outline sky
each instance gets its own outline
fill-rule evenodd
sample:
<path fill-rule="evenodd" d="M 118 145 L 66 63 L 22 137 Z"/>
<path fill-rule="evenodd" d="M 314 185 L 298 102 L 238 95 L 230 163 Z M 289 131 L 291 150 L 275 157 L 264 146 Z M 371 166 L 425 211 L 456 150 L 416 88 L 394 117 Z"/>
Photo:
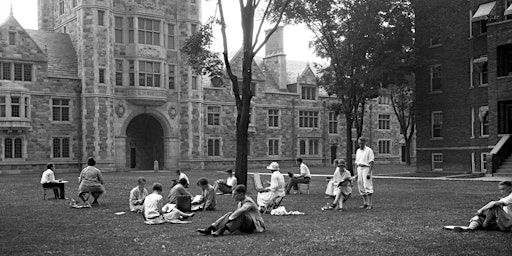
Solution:
<path fill-rule="evenodd" d="M 284 49 L 287 59 L 314 62 L 320 61 L 308 47 L 309 43 L 313 38 L 312 33 L 302 26 L 286 26 L 284 30 Z M 9 16 L 11 3 L 12 4 L 14 16 L 23 27 L 27 29 L 38 29 L 37 12 L 37 0 L 0 0 L 0 24 Z M 226 15 L 228 42 L 228 50 L 231 52 L 237 51 L 241 46 L 242 31 L 240 23 L 240 13 L 238 4 L 224 4 L 224 12 Z M 203 1 L 203 21 L 206 21 L 208 17 L 215 13 L 215 5 L 216 1 Z M 218 51 L 223 51 L 222 38 L 220 31 L 220 27 L 216 27 L 216 31 L 214 33 L 215 39 L 211 50 Z M 261 57 L 264 53 L 264 48 L 257 54 Z M 270 24 L 262 28 L 265 29 L 271 29 Z M 260 43 L 263 39 L 262 37 L 259 41 Z"/>

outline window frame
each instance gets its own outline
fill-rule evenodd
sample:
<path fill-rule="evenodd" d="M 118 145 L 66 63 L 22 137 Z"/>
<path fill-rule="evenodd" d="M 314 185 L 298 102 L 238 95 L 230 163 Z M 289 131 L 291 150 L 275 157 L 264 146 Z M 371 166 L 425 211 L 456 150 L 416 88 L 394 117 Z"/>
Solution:
<path fill-rule="evenodd" d="M 15 136 L 11 137 L 9 136 L 5 136 L 7 137 L 2 137 L 2 156 L 4 161 L 15 161 L 24 160 L 26 157 L 26 149 L 25 138 L 22 136 Z M 10 141 L 10 145 L 6 145 L 8 140 Z M 9 155 L 8 157 L 7 153 L 9 149 Z"/>
<path fill-rule="evenodd" d="M 489 137 L 489 111 L 487 111 L 480 121 L 480 137 L 485 138 L 485 137 Z"/>
<path fill-rule="evenodd" d="M 480 155 L 480 171 L 484 173 L 487 172 L 488 168 L 487 167 L 487 156 L 490 154 L 487 152 L 481 152 Z"/>
<path fill-rule="evenodd" d="M 434 64 L 436 65 L 431 65 L 429 69 L 430 71 L 430 77 L 429 75 L 430 81 L 430 92 L 442 92 L 442 71 L 441 64 Z M 436 88 L 433 87 L 437 84 L 435 83 L 439 83 L 438 84 Z M 434 75 L 438 74 L 437 75 L 437 76 Z"/>
<path fill-rule="evenodd" d="M 431 138 L 434 139 L 440 139 L 444 138 L 442 136 L 443 116 L 443 111 L 432 111 L 431 114 Z M 439 115 L 440 113 L 440 123 L 436 124 L 436 115 Z M 439 136 L 435 136 L 435 130 L 438 129 L 439 131 Z M 435 125 L 437 125 L 440 127 L 435 127 Z M 438 118 L 437 120 L 439 120 Z"/>
<path fill-rule="evenodd" d="M 176 88 L 176 65 L 174 64 L 168 64 L 168 89 L 173 90 L 177 89 Z"/>
<path fill-rule="evenodd" d="M 280 126 L 279 118 L 280 116 L 280 110 L 278 109 L 268 109 L 267 114 L 268 119 L 267 126 L 267 127 L 272 128 L 279 128 Z"/>
<path fill-rule="evenodd" d="M 328 114 L 328 134 L 338 134 L 338 115 L 333 111 L 329 111 Z"/>
<path fill-rule="evenodd" d="M 379 114 L 378 117 L 378 129 L 381 130 L 390 130 L 391 128 L 391 115 L 389 114 Z"/>
<path fill-rule="evenodd" d="M 138 69 L 138 86 L 141 87 L 148 87 L 161 88 L 161 63 L 159 62 L 149 61 L 143 60 L 139 60 L 138 63 L 139 64 Z M 151 71 L 150 73 L 148 69 L 147 71 L 148 65 L 148 63 L 151 67 Z M 148 78 L 152 80 L 151 85 L 149 85 L 148 80 L 149 82 Z M 144 81 L 144 84 L 141 84 L 141 81 Z M 158 68 L 157 72 L 154 71 Z"/>
<path fill-rule="evenodd" d="M 97 25 L 99 26 L 103 26 L 107 25 L 105 23 L 105 14 L 106 14 L 104 10 L 97 10 Z"/>
<path fill-rule="evenodd" d="M 115 82 L 116 86 L 124 86 L 124 60 L 122 59 L 115 59 Z"/>
<path fill-rule="evenodd" d="M 68 159 L 72 158 L 72 143 L 71 137 L 65 136 L 52 136 L 51 139 L 51 147 L 50 158 L 53 159 Z M 56 152 L 55 145 L 55 141 L 58 140 L 59 152 Z M 64 141 L 65 140 L 67 140 L 67 152 L 65 152 Z M 67 156 L 64 156 L 64 153 L 67 153 Z"/>
<path fill-rule="evenodd" d="M 137 30 L 138 36 L 138 43 L 141 44 L 160 46 L 161 27 L 161 21 L 152 19 L 142 18 L 139 17 L 137 20 L 139 25 Z M 149 30 L 148 26 L 148 22 L 151 22 L 151 30 Z M 141 21 L 144 25 L 145 26 L 141 26 Z M 156 30 L 155 27 L 159 27 Z M 152 35 L 149 38 L 148 35 Z M 151 38 L 151 40 L 147 39 Z M 154 24 L 159 24 L 157 25 Z"/>
<path fill-rule="evenodd" d="M 317 111 L 305 111 L 301 110 L 300 112 L 299 110 L 299 119 L 298 117 L 299 124 L 299 128 L 318 128 L 319 118 L 319 112 Z"/>
<path fill-rule="evenodd" d="M 268 152 L 267 150 L 267 155 L 272 157 L 273 156 L 279 156 L 280 154 L 280 139 L 278 138 L 269 138 L 267 142 Z"/>
<path fill-rule="evenodd" d="M 51 113 L 51 122 L 56 123 L 70 123 L 72 119 L 72 101 L 70 98 L 56 97 L 55 97 L 50 99 Z M 63 109 L 67 111 L 67 119 L 66 121 L 64 117 L 63 119 L 64 113 Z M 58 109 L 58 115 L 56 115 L 56 109 Z M 54 103 L 58 101 L 59 105 Z M 62 104 L 63 102 L 67 102 L 67 104 Z M 58 120 L 56 120 L 56 116 L 58 116 Z"/>
<path fill-rule="evenodd" d="M 174 50 L 176 50 L 176 25 L 173 23 L 168 23 L 167 26 L 167 49 Z"/>
<path fill-rule="evenodd" d="M 392 151 L 392 141 L 388 139 L 382 139 L 378 140 L 378 151 L 379 155 L 391 155 Z"/>
<path fill-rule="evenodd" d="M 222 155 L 222 138 L 216 137 L 211 137 L 207 139 L 207 148 L 206 152 L 208 157 L 221 157 Z M 210 152 L 210 147 L 212 147 L 211 150 Z"/>
<path fill-rule="evenodd" d="M 115 43 L 124 43 L 124 17 L 122 16 L 114 16 L 114 28 L 115 32 L 114 39 Z M 120 18 L 120 22 L 119 20 Z"/>
<path fill-rule="evenodd" d="M 207 106 L 207 125 L 210 126 L 220 126 L 221 122 L 221 106 Z"/>
<path fill-rule="evenodd" d="M 431 165 L 432 171 L 443 171 L 444 163 L 444 157 L 443 153 L 432 153 L 431 156 Z M 436 168 L 436 163 L 439 164 L 441 164 L 441 166 L 440 168 Z M 437 161 L 436 159 L 437 156 Z M 440 158 L 440 162 L 439 160 Z"/>
<path fill-rule="evenodd" d="M 301 86 L 301 100 L 308 100 L 312 101 L 317 100 L 317 98 L 316 87 L 312 86 Z"/>

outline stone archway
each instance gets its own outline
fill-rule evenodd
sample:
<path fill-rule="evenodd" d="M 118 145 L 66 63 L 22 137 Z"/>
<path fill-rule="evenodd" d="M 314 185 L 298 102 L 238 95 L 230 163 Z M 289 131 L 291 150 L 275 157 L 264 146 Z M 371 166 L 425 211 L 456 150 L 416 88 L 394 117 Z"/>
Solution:
<path fill-rule="evenodd" d="M 157 160 L 159 163 L 159 168 L 162 169 L 165 167 L 164 159 L 165 159 L 164 132 L 163 127 L 156 118 L 148 114 L 141 114 L 134 117 L 128 124 L 126 128 L 126 142 L 125 157 L 128 168 L 140 170 L 152 170 L 154 161 Z"/>

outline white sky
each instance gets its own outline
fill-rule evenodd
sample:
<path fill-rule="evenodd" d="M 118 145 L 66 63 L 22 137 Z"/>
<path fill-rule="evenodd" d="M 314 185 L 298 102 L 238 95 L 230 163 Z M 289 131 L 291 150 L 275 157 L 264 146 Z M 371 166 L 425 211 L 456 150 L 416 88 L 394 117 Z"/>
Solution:
<path fill-rule="evenodd" d="M 302 26 L 285 26 L 285 52 L 288 59 L 315 62 L 321 61 L 308 47 L 309 42 L 314 37 L 307 29 Z M 10 11 L 10 6 L 12 3 L 14 16 L 23 27 L 27 29 L 38 29 L 37 10 L 37 0 L 0 0 L 0 23 L 4 21 L 8 16 Z M 230 0 L 226 0 L 224 6 L 226 16 L 226 21 L 228 25 L 228 47 L 230 52 L 236 51 L 241 47 L 242 33 L 240 22 L 240 15 L 238 1 Z M 215 13 L 215 0 L 203 1 L 203 21 Z M 214 51 L 222 51 L 222 38 L 220 32 L 220 27 L 217 26 L 215 36 L 216 38 L 212 47 Z M 262 56 L 264 52 L 264 47 L 258 55 Z M 269 29 L 271 26 L 264 26 L 263 29 Z M 263 38 L 259 40 L 261 42 Z M 228 2 L 231 4 L 226 4 Z"/>

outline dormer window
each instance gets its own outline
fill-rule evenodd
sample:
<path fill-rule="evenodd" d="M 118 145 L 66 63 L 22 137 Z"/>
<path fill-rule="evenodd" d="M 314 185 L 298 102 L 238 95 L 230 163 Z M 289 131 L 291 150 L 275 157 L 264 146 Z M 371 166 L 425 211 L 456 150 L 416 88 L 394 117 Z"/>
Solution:
<path fill-rule="evenodd" d="M 308 87 L 305 86 L 301 87 L 301 99 L 306 100 L 316 100 L 316 88 L 314 87 Z"/>
<path fill-rule="evenodd" d="M 9 45 L 16 45 L 16 32 L 9 32 Z"/>

